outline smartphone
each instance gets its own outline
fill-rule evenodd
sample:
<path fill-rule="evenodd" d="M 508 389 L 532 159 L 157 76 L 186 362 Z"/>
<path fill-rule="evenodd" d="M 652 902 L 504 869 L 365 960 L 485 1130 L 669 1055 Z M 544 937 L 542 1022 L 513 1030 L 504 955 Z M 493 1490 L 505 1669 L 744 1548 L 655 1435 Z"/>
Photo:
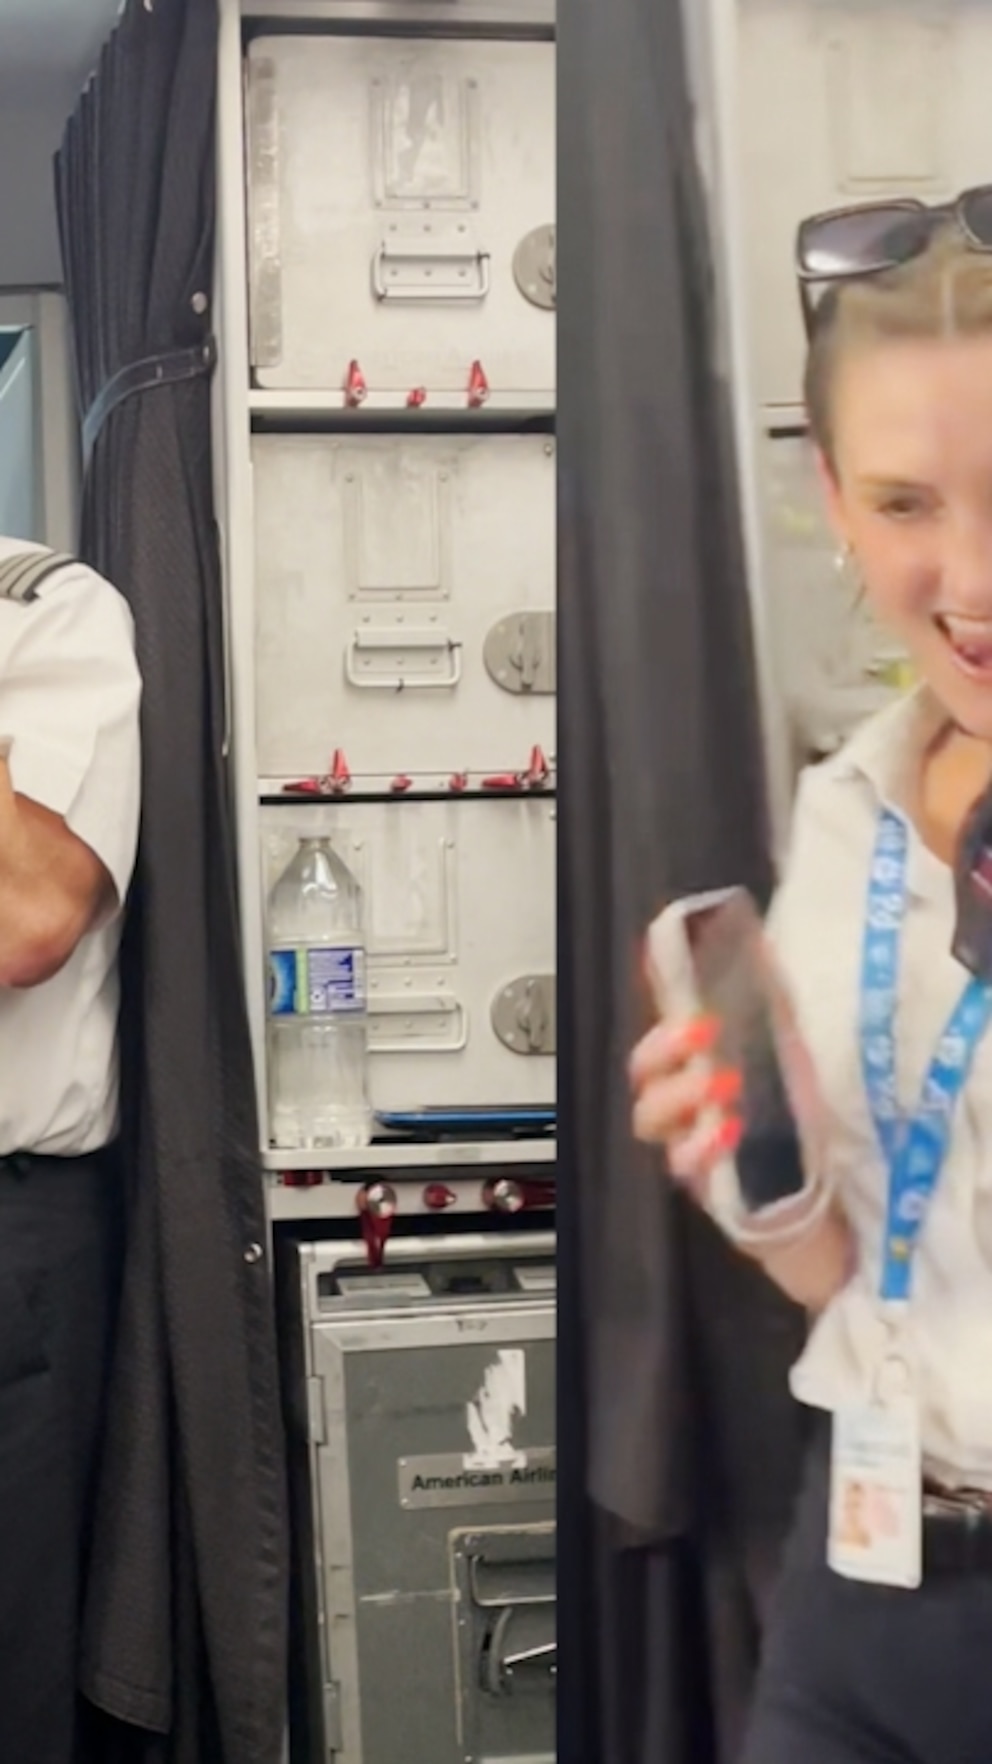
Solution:
<path fill-rule="evenodd" d="M 817 1127 L 818 1113 L 810 1060 L 801 1039 L 785 986 L 778 974 L 757 906 L 744 888 L 731 888 L 676 900 L 651 925 L 648 938 L 649 966 L 657 1007 L 664 1016 L 677 1019 L 705 1014 L 715 1018 L 720 1026 L 715 1048 L 700 1059 L 709 1066 L 731 1066 L 741 1073 L 743 1088 L 740 1109 L 744 1130 L 737 1153 L 720 1161 L 709 1188 L 713 1212 L 727 1222 L 790 1201 L 807 1187 L 806 1160 Z"/>
<path fill-rule="evenodd" d="M 974 977 L 987 984 L 992 980 L 992 790 L 987 790 L 974 804 L 965 822 L 955 855 L 954 874 L 956 917 L 952 949 L 953 955 Z"/>

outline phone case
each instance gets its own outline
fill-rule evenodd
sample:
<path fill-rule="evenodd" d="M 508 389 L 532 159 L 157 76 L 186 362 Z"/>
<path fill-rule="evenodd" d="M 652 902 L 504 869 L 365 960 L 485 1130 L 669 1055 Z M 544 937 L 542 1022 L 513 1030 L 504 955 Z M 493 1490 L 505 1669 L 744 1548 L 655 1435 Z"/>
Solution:
<path fill-rule="evenodd" d="M 794 1019 L 764 935 L 760 915 L 745 889 L 731 888 L 689 897 L 666 908 L 649 930 L 649 956 L 660 1011 L 673 1018 L 712 1013 L 721 1023 L 716 1047 L 698 1060 L 704 1067 L 732 1066 L 742 1074 L 744 1135 L 735 1156 L 722 1159 L 710 1178 L 709 1203 L 714 1215 L 731 1230 L 752 1215 L 792 1202 L 806 1185 L 802 1145 L 796 1118 L 796 1075 L 803 1066 Z M 712 1127 L 719 1125 L 720 1110 L 712 1110 Z"/>

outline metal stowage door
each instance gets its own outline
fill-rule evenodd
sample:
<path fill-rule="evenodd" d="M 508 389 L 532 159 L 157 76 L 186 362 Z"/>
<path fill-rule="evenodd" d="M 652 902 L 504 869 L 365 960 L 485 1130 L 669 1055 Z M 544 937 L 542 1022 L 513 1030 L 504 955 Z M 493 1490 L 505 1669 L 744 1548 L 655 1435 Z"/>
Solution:
<path fill-rule="evenodd" d="M 524 764 L 535 743 L 551 754 L 555 727 L 555 463 L 553 441 L 542 435 L 382 435 L 359 437 L 261 435 L 253 441 L 257 571 L 257 748 L 260 775 L 285 781 L 324 773 L 334 749 L 343 749 L 356 776 L 435 773 L 440 782 L 453 772 L 501 773 Z"/>
<path fill-rule="evenodd" d="M 429 1107 L 546 1105 L 554 1101 L 556 1032 L 555 967 L 555 805 L 546 798 L 453 799 L 440 801 L 348 802 L 332 805 L 263 808 L 264 883 L 267 890 L 288 861 L 298 836 L 331 836 L 363 890 L 368 945 L 370 1086 L 374 1107 L 387 1112 Z"/>
<path fill-rule="evenodd" d="M 350 400 L 430 407 L 432 398 L 477 405 L 490 396 L 548 405 L 554 388 L 554 52 L 551 43 L 288 36 L 255 40 L 249 49 L 247 89 L 252 360 L 259 387 L 339 391 Z"/>

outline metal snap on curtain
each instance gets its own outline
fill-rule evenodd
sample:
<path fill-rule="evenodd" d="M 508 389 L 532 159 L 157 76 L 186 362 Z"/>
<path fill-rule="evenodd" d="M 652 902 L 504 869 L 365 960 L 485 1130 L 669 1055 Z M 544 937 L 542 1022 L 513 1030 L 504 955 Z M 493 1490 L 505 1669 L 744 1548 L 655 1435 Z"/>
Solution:
<path fill-rule="evenodd" d="M 58 208 L 86 457 L 81 555 L 116 584 L 133 610 L 143 679 L 144 800 L 141 845 L 123 952 L 123 1112 L 131 1198 L 127 1263 L 87 1599 L 83 1687 L 107 1721 L 96 1721 L 93 1759 L 166 1764 L 279 1764 L 283 1726 L 287 1611 L 287 1531 L 278 1386 L 252 1072 L 238 948 L 231 822 L 224 759 L 224 703 L 219 563 L 212 505 L 210 402 L 217 0 L 130 0 L 67 127 L 57 163 Z"/>

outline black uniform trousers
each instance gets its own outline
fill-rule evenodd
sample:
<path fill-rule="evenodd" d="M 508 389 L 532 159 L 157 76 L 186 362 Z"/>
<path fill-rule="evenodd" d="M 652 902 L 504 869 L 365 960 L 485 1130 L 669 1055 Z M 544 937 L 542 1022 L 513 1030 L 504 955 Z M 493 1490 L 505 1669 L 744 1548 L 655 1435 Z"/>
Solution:
<path fill-rule="evenodd" d="M 765 1639 L 764 1656 L 743 1764 L 992 1764 L 992 1561 L 986 1548 L 984 1569 L 969 1565 L 943 1563 L 926 1570 L 922 1587 L 909 1591 L 850 1582 L 834 1574 L 826 1564 L 830 1437 L 825 1427 L 818 1437 Z"/>
<path fill-rule="evenodd" d="M 82 1159 L 0 1158 L 0 1764 L 73 1764 L 79 1739 L 76 1676 L 79 1611 L 91 1498 L 118 1285 L 121 1230 L 119 1177 L 113 1152 Z"/>

